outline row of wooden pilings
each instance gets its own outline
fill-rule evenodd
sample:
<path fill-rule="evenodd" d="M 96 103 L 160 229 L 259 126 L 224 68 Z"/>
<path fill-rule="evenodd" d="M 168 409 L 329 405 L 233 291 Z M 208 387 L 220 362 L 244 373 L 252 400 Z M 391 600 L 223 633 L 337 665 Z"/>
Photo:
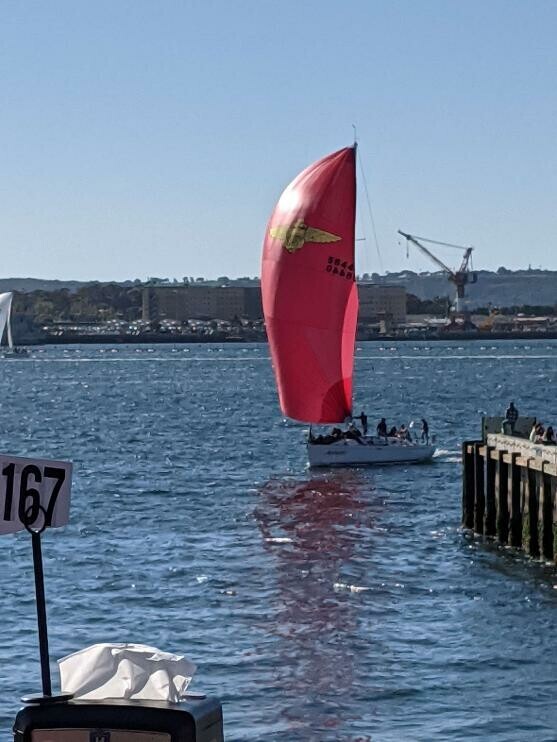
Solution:
<path fill-rule="evenodd" d="M 502 435 L 488 435 L 486 441 L 467 441 L 462 445 L 463 475 L 462 521 L 464 527 L 484 536 L 492 537 L 501 543 L 522 549 L 532 557 L 557 561 L 557 450 L 545 451 L 543 447 Z"/>

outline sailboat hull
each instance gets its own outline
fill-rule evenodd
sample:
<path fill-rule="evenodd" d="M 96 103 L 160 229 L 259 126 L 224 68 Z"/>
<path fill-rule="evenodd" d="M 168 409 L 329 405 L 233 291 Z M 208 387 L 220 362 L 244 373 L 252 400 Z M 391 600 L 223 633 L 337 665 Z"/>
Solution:
<path fill-rule="evenodd" d="M 6 360 L 28 358 L 30 354 L 28 350 L 25 348 L 18 347 L 16 348 L 7 348 L 1 353 L 1 358 Z"/>
<path fill-rule="evenodd" d="M 307 443 L 309 467 L 364 466 L 394 464 L 424 463 L 432 459 L 436 447 L 393 438 L 366 437 L 361 439 L 363 443 L 350 439 L 346 439 L 328 444 Z"/>

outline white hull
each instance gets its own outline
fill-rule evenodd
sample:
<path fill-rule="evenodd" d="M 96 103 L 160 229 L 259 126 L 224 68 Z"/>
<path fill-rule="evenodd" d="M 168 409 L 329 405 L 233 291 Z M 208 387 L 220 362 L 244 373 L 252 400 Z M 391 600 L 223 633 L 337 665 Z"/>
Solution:
<path fill-rule="evenodd" d="M 7 348 L 1 352 L 1 357 L 4 359 L 18 359 L 25 358 L 29 357 L 29 351 L 25 348 L 13 348 Z"/>
<path fill-rule="evenodd" d="M 395 438 L 366 437 L 361 439 L 363 444 L 351 439 L 345 439 L 328 444 L 307 443 L 309 467 L 354 466 L 361 466 L 391 464 L 421 463 L 431 459 L 435 450 L 434 446 L 421 444 Z"/>

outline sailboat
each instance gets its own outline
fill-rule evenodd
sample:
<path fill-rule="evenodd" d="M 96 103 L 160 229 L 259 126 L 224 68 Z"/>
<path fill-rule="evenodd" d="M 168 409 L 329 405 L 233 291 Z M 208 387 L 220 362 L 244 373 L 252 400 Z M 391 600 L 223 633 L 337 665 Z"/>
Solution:
<path fill-rule="evenodd" d="M 343 424 L 352 420 L 352 393 L 355 340 L 358 310 L 355 256 L 356 177 L 356 145 L 332 153 L 306 168 L 283 191 L 270 217 L 263 245 L 261 283 L 264 314 L 281 409 L 284 415 L 298 421 L 312 424 Z M 309 466 L 343 466 L 419 462 L 429 460 L 434 452 L 434 446 L 396 437 L 361 435 L 352 423 L 350 431 L 315 437 L 310 430 L 307 445 Z"/>
<path fill-rule="evenodd" d="M 11 308 L 13 296 L 13 292 L 0 293 L 0 346 L 6 331 L 7 348 L 2 353 L 2 358 L 12 358 L 27 355 L 26 349 L 14 347 L 11 328 Z"/>

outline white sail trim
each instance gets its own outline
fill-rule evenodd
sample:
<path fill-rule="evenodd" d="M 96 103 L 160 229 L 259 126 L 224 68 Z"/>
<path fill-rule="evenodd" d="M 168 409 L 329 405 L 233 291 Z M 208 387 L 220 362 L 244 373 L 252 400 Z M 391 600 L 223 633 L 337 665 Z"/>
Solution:
<path fill-rule="evenodd" d="M 7 327 L 7 340 L 9 348 L 13 349 L 13 343 L 10 320 L 11 308 L 13 293 L 11 292 L 7 292 L 3 293 L 0 293 L 0 344 L 5 330 Z"/>

